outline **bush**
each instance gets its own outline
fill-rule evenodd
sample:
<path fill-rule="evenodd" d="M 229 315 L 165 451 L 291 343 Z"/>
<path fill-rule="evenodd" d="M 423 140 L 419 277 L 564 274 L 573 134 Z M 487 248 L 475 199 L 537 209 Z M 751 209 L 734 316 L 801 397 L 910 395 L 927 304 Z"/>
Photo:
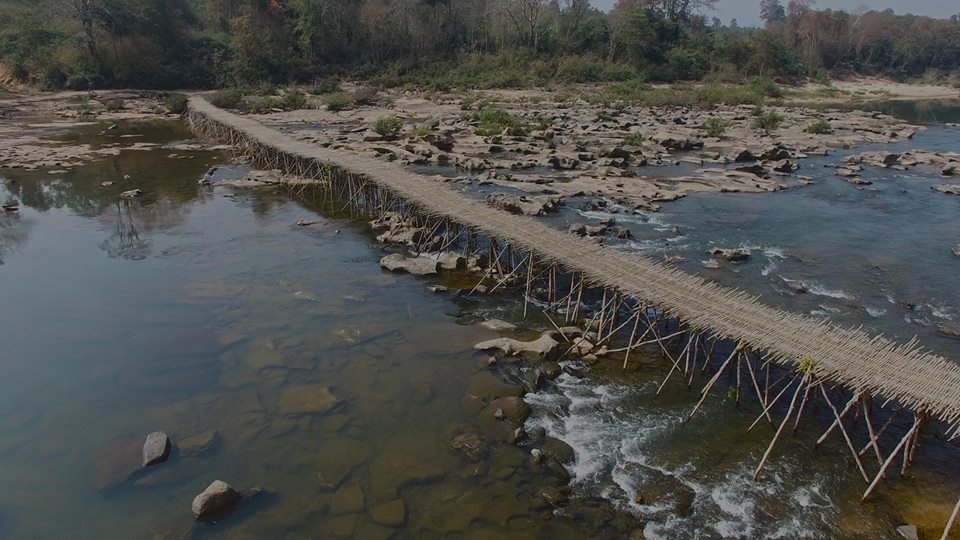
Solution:
<path fill-rule="evenodd" d="M 339 81 L 331 77 L 326 78 L 317 78 L 314 82 L 312 87 L 309 92 L 314 95 L 323 95 L 341 92 Z"/>
<path fill-rule="evenodd" d="M 634 146 L 638 146 L 642 144 L 644 140 L 644 135 L 638 132 L 633 132 L 625 135 L 624 138 L 624 145 Z"/>
<path fill-rule="evenodd" d="M 373 130 L 382 137 L 386 139 L 396 139 L 399 135 L 403 125 L 402 121 L 398 118 L 394 116 L 384 116 L 377 119 L 373 126 Z"/>
<path fill-rule="evenodd" d="M 597 112 L 596 116 L 599 121 L 612 121 L 614 118 L 613 114 L 605 110 L 601 110 Z"/>
<path fill-rule="evenodd" d="M 285 93 L 280 100 L 282 109 L 287 110 L 295 110 L 307 108 L 307 99 L 305 94 L 298 90 L 292 90 Z"/>
<path fill-rule="evenodd" d="M 715 117 L 711 117 L 704 122 L 703 127 L 709 137 L 722 138 L 730 125 L 725 120 Z"/>
<path fill-rule="evenodd" d="M 238 108 L 241 103 L 243 98 L 242 93 L 237 89 L 234 88 L 230 89 L 219 90 L 210 95 L 208 99 L 209 102 L 216 107 L 232 109 Z"/>
<path fill-rule="evenodd" d="M 174 114 L 181 114 L 185 112 L 187 108 L 188 100 L 186 95 L 178 93 L 167 94 L 162 103 L 169 113 Z"/>
<path fill-rule="evenodd" d="M 422 137 L 427 135 L 433 132 L 438 124 L 437 120 L 432 120 L 417 126 L 410 130 L 409 135 L 411 137 Z"/>
<path fill-rule="evenodd" d="M 770 79 L 766 78 L 754 78 L 749 84 L 750 88 L 754 90 L 758 94 L 764 97 L 779 99 L 783 97 L 783 89 Z"/>
<path fill-rule="evenodd" d="M 505 131 L 512 136 L 525 136 L 527 133 L 527 127 L 518 119 L 503 109 L 495 108 L 486 108 L 479 112 L 475 117 L 478 122 L 478 126 L 476 130 L 477 134 L 483 136 L 499 135 Z"/>
<path fill-rule="evenodd" d="M 348 94 L 340 92 L 328 95 L 325 99 L 325 103 L 327 110 L 334 112 L 341 111 L 350 108 L 354 105 L 354 98 Z"/>
<path fill-rule="evenodd" d="M 768 133 L 779 128 L 784 120 L 783 116 L 774 111 L 763 111 L 761 110 L 755 117 L 753 124 L 754 128 L 761 129 Z"/>
<path fill-rule="evenodd" d="M 116 112 L 121 111 L 124 107 L 124 100 L 120 98 L 110 98 L 104 101 L 104 106 L 106 110 L 112 112 Z"/>
<path fill-rule="evenodd" d="M 374 105 L 377 100 L 378 92 L 376 88 L 366 86 L 368 87 L 361 87 L 356 90 L 353 95 L 353 103 L 360 106 L 365 106 Z"/>
<path fill-rule="evenodd" d="M 829 134 L 833 132 L 832 126 L 828 121 L 824 120 L 817 120 L 808 127 L 806 131 L 811 134 Z"/>

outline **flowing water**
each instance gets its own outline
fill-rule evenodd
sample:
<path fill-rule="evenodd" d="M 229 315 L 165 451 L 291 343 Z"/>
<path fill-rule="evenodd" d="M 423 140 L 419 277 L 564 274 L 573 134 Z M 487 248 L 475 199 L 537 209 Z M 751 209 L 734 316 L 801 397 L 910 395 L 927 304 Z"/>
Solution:
<path fill-rule="evenodd" d="M 0 538 L 327 538 L 545 538 L 620 537 L 681 538 L 890 538 L 900 522 L 942 524 L 960 490 L 957 455 L 931 437 L 910 477 L 883 487 L 868 505 L 857 502 L 864 486 L 837 439 L 814 453 L 810 448 L 825 422 L 806 422 L 780 445 L 766 475 L 757 483 L 750 477 L 773 429 L 743 432 L 760 411 L 748 400 L 739 408 L 721 394 L 689 425 L 681 421 L 696 399 L 679 383 L 652 397 L 667 368 L 656 356 L 637 356 L 626 373 L 604 363 L 563 373 L 550 387 L 524 398 L 535 408 L 526 430 L 542 427 L 574 448 L 572 504 L 555 512 L 535 500 L 565 478 L 531 468 L 526 450 L 488 440 L 482 457 L 470 459 L 450 449 L 450 440 L 462 433 L 484 433 L 484 425 L 460 404 L 466 392 L 494 386 L 490 372 L 515 382 L 523 377 L 521 366 L 486 367 L 486 356 L 474 353 L 473 344 L 499 335 L 468 323 L 482 316 L 519 321 L 521 306 L 515 297 L 468 299 L 429 292 L 427 283 L 457 284 L 457 276 L 423 279 L 385 273 L 375 264 L 384 253 L 364 224 L 280 193 L 200 186 L 196 182 L 210 166 L 228 164 L 227 156 L 194 144 L 181 125 L 170 122 L 123 122 L 115 131 L 100 123 L 46 134 L 60 145 L 82 141 L 101 147 L 141 145 L 63 173 L 0 170 L 0 202 L 20 201 L 20 212 L 0 215 L 0 484 Z M 957 199 L 929 191 L 932 178 L 909 172 L 878 179 L 868 192 L 816 171 L 822 164 L 810 163 L 820 183 L 791 193 L 696 196 L 666 206 L 660 215 L 637 216 L 635 243 L 624 248 L 687 254 L 689 269 L 702 272 L 698 261 L 710 244 L 759 246 L 752 261 L 714 273 L 718 281 L 762 292 L 773 303 L 877 328 L 901 337 L 920 331 L 926 344 L 960 360 L 955 341 L 935 337 L 931 324 L 958 315 L 955 263 L 937 250 L 957 243 Z M 268 491 L 219 524 L 194 526 L 189 507 L 193 496 L 218 477 L 243 490 L 259 485 Z M 180 447 L 166 464 L 131 473 L 127 455 L 145 433 L 164 429 Z M 931 130 L 912 143 L 919 147 L 948 146 L 955 132 Z M 336 401 L 306 408 L 297 395 L 328 388 Z M 783 279 L 805 281 L 809 294 L 791 294 Z M 119 199 L 119 193 L 137 187 L 145 192 L 137 199 Z M 571 208 L 560 219 L 584 219 Z M 406 510 L 395 516 L 398 497 Z M 318 223 L 298 228 L 301 218 Z"/>

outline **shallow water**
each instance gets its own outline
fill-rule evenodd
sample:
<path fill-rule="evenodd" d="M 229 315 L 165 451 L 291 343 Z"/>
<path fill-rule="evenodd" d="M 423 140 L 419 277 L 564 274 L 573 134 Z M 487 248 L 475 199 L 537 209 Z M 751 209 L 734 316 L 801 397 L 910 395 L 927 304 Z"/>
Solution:
<path fill-rule="evenodd" d="M 321 213 L 314 200 L 294 201 L 282 194 L 197 186 L 197 180 L 211 165 L 226 163 L 226 156 L 177 144 L 191 138 L 181 125 L 125 123 L 112 131 L 103 123 L 49 135 L 60 142 L 89 141 L 102 145 L 150 142 L 172 146 L 122 152 L 61 175 L 4 171 L 0 199 L 21 201 L 20 215 L 0 215 L 0 324 L 4 354 L 0 372 L 0 538 L 355 537 L 359 538 L 624 537 L 639 528 L 650 538 L 831 537 L 886 538 L 901 521 L 945 520 L 960 489 L 955 476 L 941 474 L 960 465 L 939 443 L 924 444 L 911 478 L 895 481 L 866 506 L 856 502 L 863 487 L 837 439 L 813 454 L 809 447 L 824 426 L 811 421 L 778 447 L 777 457 L 760 483 L 749 479 L 772 430 L 742 433 L 759 411 L 747 400 L 739 410 L 720 395 L 686 427 L 680 421 L 696 399 L 680 383 L 652 398 L 666 366 L 654 356 L 638 355 L 627 373 L 601 363 L 584 380 L 564 373 L 554 385 L 526 398 L 536 409 L 527 429 L 543 426 L 575 448 L 573 505 L 554 514 L 530 507 L 535 492 L 556 481 L 528 468 L 524 450 L 491 442 L 482 461 L 468 461 L 448 448 L 454 435 L 483 430 L 459 404 L 485 358 L 472 345 L 497 334 L 464 323 L 481 316 L 518 320 L 521 307 L 515 297 L 469 300 L 430 293 L 423 279 L 385 274 L 375 264 L 384 253 L 362 222 Z M 853 257 L 807 255 L 789 266 L 808 222 L 778 233 L 804 216 L 834 220 L 854 212 L 893 245 L 921 253 L 950 234 L 950 229 L 925 233 L 922 241 L 889 238 L 906 225 L 877 218 L 869 211 L 912 204 L 927 229 L 951 212 L 949 196 L 931 204 L 920 179 L 915 191 L 880 190 L 900 205 L 881 205 L 839 179 L 789 193 L 688 199 L 664 208 L 663 229 L 679 222 L 694 254 L 717 243 L 761 243 L 784 251 L 781 269 L 794 279 L 809 278 L 868 299 L 863 289 L 832 279 L 852 274 Z M 172 461 L 106 490 L 96 461 L 117 438 L 163 429 L 178 443 L 195 434 L 217 429 L 217 443 L 200 457 L 174 455 Z M 192 528 L 189 501 L 216 477 L 245 489 L 260 485 L 271 492 L 217 525 Z M 946 307 L 960 305 L 937 277 L 944 260 L 919 269 L 916 255 L 885 275 L 896 298 L 942 292 Z M 322 415 L 295 413 L 283 396 L 303 385 L 327 385 L 340 402 Z M 824 225 L 809 234 L 840 254 L 863 238 Z M 371 509 L 400 497 L 407 508 L 401 527 L 374 524 Z M 764 286 L 761 258 L 721 275 Z M 345 511 L 333 494 L 359 487 L 364 501 Z M 650 223 L 636 224 L 655 242 L 671 236 Z M 143 198 L 117 202 L 120 191 L 143 188 Z M 519 378 L 516 367 L 504 366 L 498 375 Z M 311 227 L 294 226 L 300 218 L 319 221 Z M 783 205 L 761 213 L 758 205 Z"/>

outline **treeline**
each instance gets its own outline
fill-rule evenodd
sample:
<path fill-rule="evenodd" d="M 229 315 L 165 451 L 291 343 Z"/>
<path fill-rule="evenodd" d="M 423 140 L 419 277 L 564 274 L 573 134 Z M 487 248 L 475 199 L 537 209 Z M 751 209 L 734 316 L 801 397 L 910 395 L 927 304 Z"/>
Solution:
<path fill-rule="evenodd" d="M 832 10 L 816 11 L 803 1 L 761 0 L 766 28 L 738 28 L 708 17 L 718 0 L 620 0 L 611 13 L 599 12 L 586 0 L 4 0 L 0 5 L 0 69 L 16 79 L 39 87 L 83 89 L 100 87 L 203 88 L 248 85 L 255 82 L 308 83 L 334 76 L 360 77 L 387 86 L 410 83 L 441 89 L 456 86 L 507 87 L 556 82 L 708 80 L 734 82 L 757 77 L 794 80 L 829 70 L 917 77 L 930 70 L 951 71 L 960 67 L 960 23 L 955 16 L 951 21 L 873 11 L 855 15 Z"/>

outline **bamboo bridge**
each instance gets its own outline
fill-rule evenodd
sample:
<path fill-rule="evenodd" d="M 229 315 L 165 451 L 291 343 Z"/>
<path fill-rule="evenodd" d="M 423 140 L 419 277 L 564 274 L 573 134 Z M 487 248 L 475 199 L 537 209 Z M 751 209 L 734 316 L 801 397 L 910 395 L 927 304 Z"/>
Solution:
<path fill-rule="evenodd" d="M 818 446 L 838 427 L 867 486 L 863 499 L 867 498 L 900 455 L 904 473 L 913 459 L 922 424 L 938 423 L 950 439 L 960 436 L 960 365 L 922 349 L 915 339 L 904 343 L 763 305 L 755 296 L 716 284 L 639 255 L 612 249 L 556 229 L 530 218 L 491 208 L 478 200 L 395 164 L 295 139 L 251 119 L 215 107 L 198 95 L 190 98 L 186 120 L 195 132 L 235 146 L 259 166 L 322 182 L 339 197 L 376 215 L 398 210 L 416 217 L 446 239 L 446 245 L 475 244 L 476 235 L 487 237 L 487 248 L 502 278 L 526 274 L 527 295 L 534 294 L 533 283 L 541 277 L 549 306 L 577 303 L 566 319 L 575 320 L 585 288 L 604 294 L 600 309 L 593 320 L 600 336 L 608 340 L 621 331 L 630 338 L 623 349 L 625 366 L 631 351 L 644 344 L 657 343 L 673 364 L 667 379 L 676 373 L 692 382 L 699 355 L 703 357 L 703 372 L 709 367 L 715 344 L 721 341 L 735 344 L 702 390 L 694 415 L 722 374 L 736 369 L 738 403 L 742 371 L 746 392 L 754 392 L 764 409 L 754 426 L 765 418 L 777 430 L 755 473 L 759 476 L 777 441 L 792 418 L 797 426 L 809 400 L 821 394 L 835 420 L 817 442 Z M 897 414 L 913 415 L 913 422 L 884 455 L 879 440 Z M 843 418 L 862 414 L 867 431 L 865 448 L 855 447 Z M 873 400 L 898 406 L 884 425 L 875 427 L 870 418 Z M 776 423 L 771 415 L 776 402 L 790 398 L 784 418 Z M 666 335 L 660 322 L 664 313 L 677 322 L 677 332 Z M 558 271 L 569 277 L 569 294 L 560 297 Z M 771 363 L 789 373 L 771 386 Z M 867 475 L 867 462 L 875 459 L 878 472 Z M 960 511 L 959 501 L 943 538 Z M 841 388 L 839 408 L 831 398 Z M 686 346 L 669 348 L 671 338 Z"/>

